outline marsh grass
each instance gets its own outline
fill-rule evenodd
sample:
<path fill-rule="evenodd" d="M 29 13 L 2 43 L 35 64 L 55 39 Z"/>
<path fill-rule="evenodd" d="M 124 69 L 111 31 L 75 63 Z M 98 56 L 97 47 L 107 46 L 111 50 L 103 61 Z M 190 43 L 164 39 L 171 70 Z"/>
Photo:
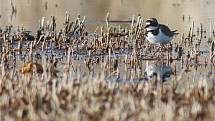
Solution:
<path fill-rule="evenodd" d="M 65 121 L 73 120 L 78 121 L 126 121 L 124 120 L 147 121 L 175 121 L 214 120 L 214 100 L 215 102 L 214 93 L 214 42 L 208 44 L 211 50 L 206 52 L 207 56 L 210 55 L 210 59 L 202 59 L 200 50 L 201 44 L 195 44 L 201 41 L 202 32 L 199 36 L 194 36 L 194 22 L 188 34 L 184 34 L 178 43 L 172 43 L 167 47 L 169 52 L 161 52 L 161 54 L 151 55 L 156 46 L 150 44 L 144 39 L 143 19 L 139 15 L 137 21 L 134 16 L 132 22 L 128 27 L 123 28 L 119 25 L 118 27 L 111 26 L 109 13 L 106 17 L 106 25 L 103 25 L 100 32 L 91 34 L 86 30 L 85 17 L 78 16 L 75 20 L 71 21 L 68 13 L 65 18 L 64 27 L 58 33 L 56 29 L 55 16 L 48 22 L 44 17 L 40 22 L 40 26 L 36 35 L 32 35 L 22 27 L 17 29 L 14 34 L 11 25 L 0 31 L 1 49 L 0 94 L 0 121 L 44 121 L 48 120 Z M 129 73 L 125 78 L 130 80 L 143 78 L 143 74 L 142 70 L 146 60 L 157 61 L 162 64 L 170 64 L 175 62 L 174 69 L 175 76 L 170 81 L 164 82 L 155 77 L 153 80 L 136 83 L 119 83 L 110 81 L 113 76 L 118 77 L 122 74 L 122 70 Z M 188 71 L 190 75 L 196 74 L 195 66 L 190 63 L 203 64 L 211 67 L 210 74 L 189 80 L 183 77 Z M 179 73 L 176 63 L 182 63 L 182 69 Z M 172 53 L 176 50 L 176 54 Z"/>
<path fill-rule="evenodd" d="M 21 75 L 17 72 L 9 72 L 1 76 L 1 86 L 0 90 L 1 98 L 0 104 L 1 112 L 1 120 L 54 120 L 93 120 L 91 121 L 100 120 L 146 120 L 179 120 L 177 121 L 186 120 L 213 120 L 214 110 L 214 84 L 210 82 L 205 78 L 201 78 L 199 81 L 197 80 L 187 88 L 181 90 L 178 86 L 181 80 L 180 79 L 164 83 L 152 81 L 147 83 L 133 83 L 128 84 L 112 83 L 108 83 L 106 80 L 106 75 L 105 70 L 101 70 L 100 73 L 91 73 L 87 76 L 81 77 L 77 75 L 81 72 L 74 73 L 70 68 L 63 76 L 62 79 L 52 78 L 49 71 L 39 75 L 34 68 L 32 74 Z"/>

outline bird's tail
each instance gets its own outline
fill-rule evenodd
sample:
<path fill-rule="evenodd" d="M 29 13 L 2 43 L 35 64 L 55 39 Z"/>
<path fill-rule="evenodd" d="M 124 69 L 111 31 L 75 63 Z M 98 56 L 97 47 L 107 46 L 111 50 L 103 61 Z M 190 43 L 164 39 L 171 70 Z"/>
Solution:
<path fill-rule="evenodd" d="M 172 31 L 174 35 L 178 35 L 180 33 L 176 32 L 179 30 L 175 30 L 173 31 Z"/>

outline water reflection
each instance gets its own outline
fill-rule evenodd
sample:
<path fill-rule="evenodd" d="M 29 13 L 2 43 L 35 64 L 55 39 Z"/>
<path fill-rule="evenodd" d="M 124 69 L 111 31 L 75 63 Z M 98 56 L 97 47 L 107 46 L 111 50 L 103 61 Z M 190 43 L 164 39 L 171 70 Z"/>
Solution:
<path fill-rule="evenodd" d="M 148 65 L 145 70 L 145 75 L 144 73 L 145 78 L 144 79 L 149 81 L 155 79 L 161 80 L 164 81 L 170 80 L 170 76 L 173 74 L 173 70 L 171 66 L 166 65 L 152 64 L 150 65 Z"/>
<path fill-rule="evenodd" d="M 110 82 L 116 83 L 129 84 L 140 83 L 144 83 L 156 80 L 161 81 L 168 81 L 172 79 L 171 75 L 173 75 L 173 69 L 172 67 L 168 65 L 165 65 L 157 63 L 156 64 L 152 64 L 148 65 L 146 63 L 146 67 L 147 68 L 143 69 L 143 74 L 142 76 L 138 76 L 129 78 L 125 78 L 125 74 L 129 75 L 127 74 L 130 72 L 120 73 L 123 75 L 115 75 L 111 76 L 111 78 L 107 81 Z M 137 71 L 136 73 L 138 73 Z"/>

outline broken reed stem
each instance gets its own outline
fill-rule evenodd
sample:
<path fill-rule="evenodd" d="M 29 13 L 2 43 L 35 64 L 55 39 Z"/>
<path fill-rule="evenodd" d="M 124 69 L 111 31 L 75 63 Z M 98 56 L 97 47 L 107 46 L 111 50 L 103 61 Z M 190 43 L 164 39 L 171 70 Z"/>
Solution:
<path fill-rule="evenodd" d="M 29 55 L 30 60 L 32 60 L 33 50 L 33 42 L 30 43 L 30 47 L 29 50 L 30 48 Z"/>
<path fill-rule="evenodd" d="M 193 43 L 193 39 L 194 33 L 193 35 L 194 31 L 194 20 L 192 23 L 191 35 L 190 38 L 190 42 L 191 46 Z"/>
<path fill-rule="evenodd" d="M 67 65 L 70 65 L 70 59 L 71 51 L 71 47 L 68 48 L 67 57 Z"/>
<path fill-rule="evenodd" d="M 203 36 L 203 26 L 201 22 L 200 24 L 200 40 L 202 40 Z"/>
<path fill-rule="evenodd" d="M 211 31 L 213 31 L 212 28 L 212 19 L 210 22 L 210 28 L 209 26 L 210 30 L 210 39 L 212 39 L 213 32 Z"/>
<path fill-rule="evenodd" d="M 106 16 L 106 26 L 108 30 L 109 28 L 109 24 L 110 16 L 109 11 Z"/>

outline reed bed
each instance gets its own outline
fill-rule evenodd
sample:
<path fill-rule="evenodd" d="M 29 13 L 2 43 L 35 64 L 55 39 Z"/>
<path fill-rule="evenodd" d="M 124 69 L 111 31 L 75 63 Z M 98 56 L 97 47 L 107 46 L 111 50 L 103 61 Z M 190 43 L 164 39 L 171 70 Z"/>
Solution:
<path fill-rule="evenodd" d="M 25 29 L 23 26 L 15 28 L 10 26 L 0 29 L 0 55 L 1 59 L 0 84 L 0 117 L 2 121 L 44 121 L 48 120 L 65 121 L 69 120 L 84 121 L 119 121 L 131 120 L 140 121 L 144 120 L 148 121 L 159 120 L 163 121 L 208 120 L 214 120 L 214 100 L 215 102 L 214 93 L 214 63 L 215 57 L 213 36 L 207 37 L 202 24 L 197 28 L 194 22 L 188 33 L 182 34 L 180 39 L 169 44 L 165 49 L 158 53 L 153 54 L 157 47 L 147 42 L 144 37 L 144 21 L 141 16 L 133 17 L 131 22 L 124 26 L 120 25 L 114 27 L 111 23 L 110 17 L 107 13 L 105 24 L 97 27 L 94 33 L 87 31 L 86 18 L 79 15 L 75 20 L 71 20 L 68 12 L 65 18 L 64 27 L 60 30 L 56 30 L 56 19 L 53 15 L 50 21 L 43 17 L 40 21 L 39 28 L 35 35 Z M 155 78 L 147 81 L 143 80 L 146 61 L 155 61 L 162 65 L 174 65 L 174 74 L 171 80 L 164 82 L 160 78 Z M 206 76 L 200 76 L 191 83 L 185 84 L 183 83 L 191 81 L 183 77 L 188 71 L 191 76 L 198 67 L 208 67 Z M 131 73 L 124 78 L 131 80 L 136 79 L 144 81 L 137 83 L 117 83 L 123 74 L 122 69 L 126 73 Z M 117 77 L 116 82 L 110 81 L 113 77 Z M 180 70 L 175 63 L 180 63 Z M 203 46 L 208 48 L 202 50 Z"/>

